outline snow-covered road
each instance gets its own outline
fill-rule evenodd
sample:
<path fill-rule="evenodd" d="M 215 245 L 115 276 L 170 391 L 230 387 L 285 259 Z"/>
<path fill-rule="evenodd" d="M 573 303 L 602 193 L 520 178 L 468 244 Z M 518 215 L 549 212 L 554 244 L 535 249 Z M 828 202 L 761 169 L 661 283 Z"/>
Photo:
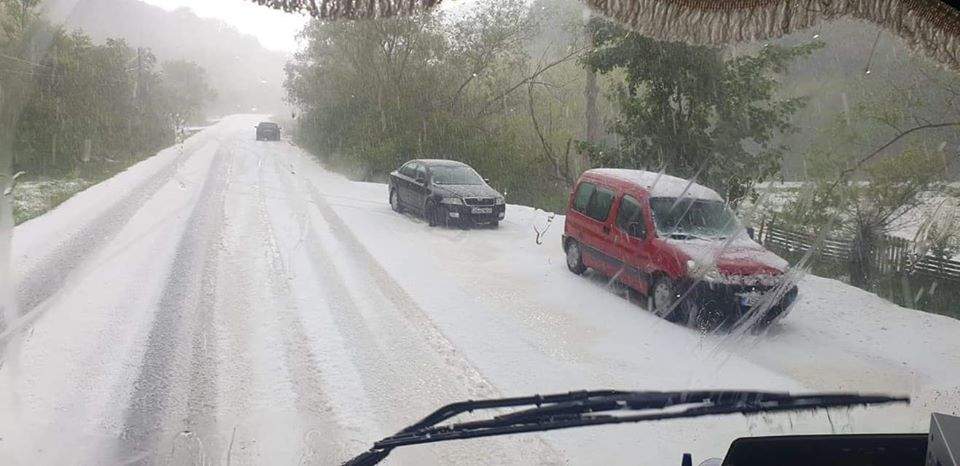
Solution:
<path fill-rule="evenodd" d="M 925 431 L 930 410 L 960 414 L 960 321 L 897 307 L 863 291 L 813 276 L 801 280 L 799 301 L 786 321 L 762 335 L 702 335 L 654 317 L 598 276 L 577 277 L 567 271 L 559 244 L 564 218 L 554 217 L 542 245 L 536 244 L 533 226 L 547 226 L 548 213 L 510 204 L 501 228 L 470 230 L 431 228 L 418 219 L 390 211 L 384 185 L 352 182 L 322 169 L 312 158 L 290 144 L 253 141 L 254 116 L 234 116 L 78 195 L 51 212 L 14 229 L 13 252 L 17 314 L 5 316 L 0 345 L 0 464 L 53 464 L 154 463 L 331 464 L 343 460 L 445 403 L 466 399 L 602 388 L 635 389 L 738 388 L 786 390 L 854 390 L 913 395 L 912 405 L 793 416 L 728 417 L 594 428 L 440 444 L 397 450 L 390 461 L 406 464 L 678 464 L 682 452 L 693 452 L 695 460 L 722 455 L 732 438 L 763 433 Z"/>

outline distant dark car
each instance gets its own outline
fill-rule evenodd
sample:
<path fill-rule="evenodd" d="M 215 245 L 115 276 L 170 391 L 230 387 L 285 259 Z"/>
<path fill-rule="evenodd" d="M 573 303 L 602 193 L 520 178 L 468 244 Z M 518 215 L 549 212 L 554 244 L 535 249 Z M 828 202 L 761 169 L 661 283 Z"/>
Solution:
<path fill-rule="evenodd" d="M 482 177 L 472 168 L 464 163 L 448 160 L 427 159 L 409 161 L 391 174 L 389 185 L 389 200 L 394 211 L 410 210 L 423 216 L 433 226 L 440 224 L 453 224 L 465 227 L 472 225 L 485 224 L 497 226 L 504 217 L 505 211 L 504 197 L 488 185 Z"/>
<path fill-rule="evenodd" d="M 278 124 L 271 122 L 260 122 L 256 127 L 256 140 L 267 140 L 280 141 L 280 128 Z"/>

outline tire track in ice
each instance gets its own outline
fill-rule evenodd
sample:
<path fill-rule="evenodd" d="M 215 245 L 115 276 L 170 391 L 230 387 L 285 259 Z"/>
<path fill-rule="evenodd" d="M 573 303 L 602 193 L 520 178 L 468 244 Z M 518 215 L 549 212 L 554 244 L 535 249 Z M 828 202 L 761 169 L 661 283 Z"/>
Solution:
<path fill-rule="evenodd" d="M 415 396 L 432 390 L 422 385 L 425 381 L 405 365 L 393 363 L 400 351 L 392 352 L 389 343 L 381 340 L 363 317 L 364 312 L 349 291 L 349 285 L 334 265 L 331 254 L 325 245 L 328 241 L 318 232 L 313 220 L 309 220 L 302 246 L 302 253 L 309 263 L 309 276 L 322 301 L 311 303 L 329 313 L 335 327 L 327 330 L 336 332 L 349 343 L 344 356 L 350 359 L 359 376 L 360 387 L 353 387 L 350 391 L 363 393 L 362 397 L 354 397 L 349 404 L 373 404 L 366 409 L 360 410 L 348 405 L 339 407 L 344 417 L 349 417 L 352 410 L 363 411 L 368 415 L 378 414 L 378 433 L 365 432 L 367 445 L 381 436 L 408 423 L 414 419 L 400 417 L 397 412 L 409 409 L 409 404 L 417 402 Z M 416 463 L 423 464 L 451 463 L 435 456 L 421 456 Z M 289 199 L 297 199 L 298 192 L 290 192 Z M 308 208 L 304 205 L 297 210 L 303 212 Z"/>
<path fill-rule="evenodd" d="M 223 462 L 237 461 L 243 464 L 252 463 L 246 458 L 256 458 L 260 450 L 260 425 L 249 426 L 253 439 L 248 441 L 248 428 L 245 424 L 246 419 L 257 410 L 257 399 L 268 384 L 272 388 L 278 386 L 275 374 L 263 367 L 270 365 L 257 358 L 259 354 L 254 352 L 261 341 L 260 332 L 264 326 L 262 322 L 252 323 L 256 317 L 254 286 L 248 270 L 251 266 L 247 228 L 252 223 L 249 219 L 250 204 L 238 190 L 250 189 L 241 177 L 247 174 L 246 159 L 235 157 L 233 174 L 225 202 L 224 235 L 224 252 L 219 263 L 218 303 L 214 312 L 215 326 L 218 330 L 218 347 L 217 376 L 219 383 L 217 416 L 222 426 L 230 429 L 231 436 Z"/>
<path fill-rule="evenodd" d="M 457 350 L 407 292 L 385 271 L 308 181 L 304 183 L 303 177 L 294 177 L 292 184 L 304 186 L 299 190 L 306 193 L 309 203 L 319 215 L 310 217 L 304 246 L 338 327 L 353 343 L 350 356 L 360 371 L 365 391 L 375 405 L 374 410 L 381 415 L 384 429 L 394 431 L 438 407 L 440 402 L 451 402 L 469 398 L 488 398 L 502 395 Z M 535 461 L 539 463 L 560 463 L 558 454 L 538 436 L 482 445 L 483 454 L 479 456 L 477 447 L 452 446 L 403 452 L 415 456 L 414 462 L 469 463 L 506 463 Z M 370 278 L 363 289 L 358 289 L 351 279 L 359 275 Z M 347 252 L 347 258 L 332 256 L 331 250 Z M 338 271 L 337 263 L 344 261 L 348 270 Z M 360 291 L 364 295 L 354 296 L 350 290 Z M 274 163 L 279 174 L 285 171 Z M 516 447 L 525 442 L 524 448 L 503 447 Z M 291 198 L 296 199 L 297 193 L 291 193 Z M 533 457 L 525 456 L 536 451 Z"/>
<path fill-rule="evenodd" d="M 340 449 L 344 442 L 332 417 L 333 410 L 326 395 L 322 372 L 311 351 L 311 343 L 292 297 L 294 293 L 289 282 L 283 256 L 268 211 L 266 200 L 263 158 L 258 158 L 256 168 L 259 181 L 255 187 L 258 219 L 255 225 L 254 236 L 265 249 L 268 272 L 265 277 L 272 301 L 277 307 L 275 311 L 283 332 L 282 339 L 284 360 L 294 393 L 296 407 L 302 421 L 310 430 L 304 434 L 299 462 L 309 464 L 329 464 L 334 459 L 342 459 L 346 453 Z"/>
<path fill-rule="evenodd" d="M 424 311 L 402 287 L 388 273 L 353 234 L 342 220 L 330 207 L 312 184 L 308 184 L 307 188 L 311 198 L 336 239 L 350 251 L 354 259 L 362 266 L 364 271 L 369 273 L 373 287 L 379 290 L 420 332 L 425 341 L 439 354 L 452 370 L 459 374 L 468 383 L 472 397 L 489 397 L 498 395 L 497 390 L 456 349 Z"/>
<path fill-rule="evenodd" d="M 204 140 L 193 141 L 190 148 L 185 147 L 179 154 L 153 175 L 142 181 L 125 195 L 119 198 L 99 215 L 91 219 L 51 250 L 42 260 L 23 275 L 17 284 L 16 299 L 19 314 L 24 315 L 57 292 L 74 271 L 88 258 L 104 247 L 139 209 L 145 201 L 151 197 L 177 174 L 186 158 L 204 146 Z"/>
<path fill-rule="evenodd" d="M 188 458 L 202 459 L 216 456 L 221 443 L 207 432 L 215 432 L 214 408 L 216 381 L 211 379 L 216 373 L 211 366 L 215 361 L 215 338 L 208 338 L 212 333 L 212 310 L 215 305 L 216 277 L 216 255 L 220 246 L 224 199 L 230 167 L 224 167 L 228 154 L 226 148 L 221 147 L 216 154 L 179 242 L 146 344 L 146 349 L 126 412 L 118 449 L 118 460 L 149 464 L 161 460 L 181 462 Z"/>
<path fill-rule="evenodd" d="M 373 287 L 379 291 L 417 328 L 424 338 L 454 371 L 462 374 L 464 379 L 470 381 L 471 396 L 476 397 L 499 396 L 498 391 L 482 375 L 455 347 L 420 306 L 415 301 L 389 274 L 351 231 L 347 225 L 330 206 L 314 184 L 308 181 L 304 184 L 298 177 L 297 182 L 305 187 L 311 202 L 317 209 L 333 236 L 349 251 L 359 267 L 370 276 Z"/>

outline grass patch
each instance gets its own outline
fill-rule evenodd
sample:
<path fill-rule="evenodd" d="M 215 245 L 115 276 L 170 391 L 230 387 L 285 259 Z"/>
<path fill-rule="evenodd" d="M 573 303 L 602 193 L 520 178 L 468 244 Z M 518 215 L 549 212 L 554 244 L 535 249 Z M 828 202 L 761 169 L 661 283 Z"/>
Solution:
<path fill-rule="evenodd" d="M 77 193 L 91 186 L 95 182 L 82 178 L 72 177 L 70 178 L 57 178 L 18 182 L 13 191 L 13 211 L 15 224 L 19 224 L 42 214 L 58 206 Z"/>
<path fill-rule="evenodd" d="M 140 161 L 147 158 L 152 154 L 142 154 L 134 157 L 127 157 L 119 160 L 99 159 L 84 163 L 71 170 L 58 172 L 54 170 L 45 174 L 33 176 L 29 173 L 19 179 L 13 191 L 13 211 L 15 226 L 43 214 L 55 208 L 77 193 L 111 177 Z"/>

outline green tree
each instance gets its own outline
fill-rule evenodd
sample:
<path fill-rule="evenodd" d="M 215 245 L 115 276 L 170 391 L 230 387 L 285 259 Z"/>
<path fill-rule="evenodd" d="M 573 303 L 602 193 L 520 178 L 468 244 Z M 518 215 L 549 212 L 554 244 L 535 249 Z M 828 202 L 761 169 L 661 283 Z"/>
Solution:
<path fill-rule="evenodd" d="M 160 147 L 173 142 L 174 115 L 183 115 L 187 118 L 199 118 L 212 92 L 206 83 L 204 71 L 193 63 L 174 62 L 167 65 L 162 74 L 157 70 L 157 58 L 146 48 L 133 49 L 122 40 L 108 39 L 102 44 L 96 44 L 80 31 L 69 33 L 59 27 L 48 24 L 40 17 L 34 4 L 0 0 L 0 64 L 0 115 L 3 119 L 0 130 L 5 131 L 2 150 L 11 156 L 14 171 L 26 171 L 29 176 L 66 176 L 91 160 L 131 163 L 153 153 Z M 27 45 L 42 37 L 43 48 Z"/>
<path fill-rule="evenodd" d="M 561 149 L 569 137 L 567 127 L 578 128 L 573 119 L 563 116 L 565 103 L 556 100 L 565 79 L 578 72 L 572 50 L 559 49 L 560 58 L 545 57 L 533 63 L 528 54 L 530 41 L 539 28 L 522 0 L 497 1 L 487 0 L 460 16 L 445 19 L 441 13 L 354 22 L 312 23 L 301 33 L 308 45 L 287 68 L 288 101 L 300 108 L 298 141 L 329 164 L 364 180 L 380 179 L 408 158 L 439 157 L 466 161 L 490 178 L 493 185 L 507 191 L 512 201 L 559 208 L 566 182 L 558 180 L 550 159 L 545 157 L 528 108 L 529 84 L 535 85 L 534 108 L 544 141 Z"/>
<path fill-rule="evenodd" d="M 876 278 L 877 266 L 875 256 L 886 237 L 899 227 L 906 215 L 916 212 L 929 194 L 943 192 L 944 170 L 941 149 L 931 147 L 919 131 L 950 127 L 956 124 L 923 122 L 916 126 L 904 126 L 912 123 L 911 106 L 890 105 L 891 100 L 904 98 L 884 91 L 873 95 L 871 100 L 856 106 L 850 111 L 835 115 L 832 123 L 825 128 L 805 155 L 811 182 L 809 190 L 786 207 L 784 218 L 792 219 L 795 228 L 814 233 L 811 228 L 828 228 L 827 233 L 852 239 L 852 248 L 847 267 L 851 284 L 868 289 Z M 878 140 L 889 141 L 868 153 L 865 149 Z"/>
<path fill-rule="evenodd" d="M 784 218 L 792 219 L 794 226 L 812 233 L 819 233 L 810 228 L 828 228 L 828 235 L 852 238 L 852 247 L 847 266 L 851 284 L 867 288 L 875 277 L 877 266 L 875 262 L 876 251 L 881 248 L 885 239 L 900 223 L 906 215 L 923 204 L 924 194 L 941 189 L 942 176 L 938 154 L 914 146 L 899 153 L 889 155 L 865 167 L 854 180 L 835 182 L 835 176 L 815 182 L 811 190 L 786 207 Z M 835 159 L 836 153 L 821 151 L 814 156 Z"/>
<path fill-rule="evenodd" d="M 203 118 L 203 111 L 206 105 L 213 101 L 216 97 L 216 92 L 208 85 L 206 71 L 196 63 L 182 60 L 165 61 L 161 64 L 162 84 L 162 93 L 166 101 L 164 103 L 171 118 L 176 124 L 194 123 L 201 122 Z"/>
<path fill-rule="evenodd" d="M 784 148 L 774 136 L 794 131 L 789 119 L 804 103 L 803 97 L 779 98 L 776 74 L 784 73 L 792 62 L 823 45 L 817 42 L 797 47 L 764 46 L 757 54 L 727 57 L 721 48 L 657 41 L 623 29 L 607 20 L 595 19 L 590 22 L 595 47 L 583 62 L 602 74 L 621 69 L 627 76 L 618 91 L 621 113 L 611 127 L 621 138 L 620 148 L 596 152 L 595 158 L 602 164 L 632 168 L 664 169 L 672 174 L 697 180 L 720 191 L 733 203 L 752 192 L 755 181 L 767 179 L 778 172 Z"/>

